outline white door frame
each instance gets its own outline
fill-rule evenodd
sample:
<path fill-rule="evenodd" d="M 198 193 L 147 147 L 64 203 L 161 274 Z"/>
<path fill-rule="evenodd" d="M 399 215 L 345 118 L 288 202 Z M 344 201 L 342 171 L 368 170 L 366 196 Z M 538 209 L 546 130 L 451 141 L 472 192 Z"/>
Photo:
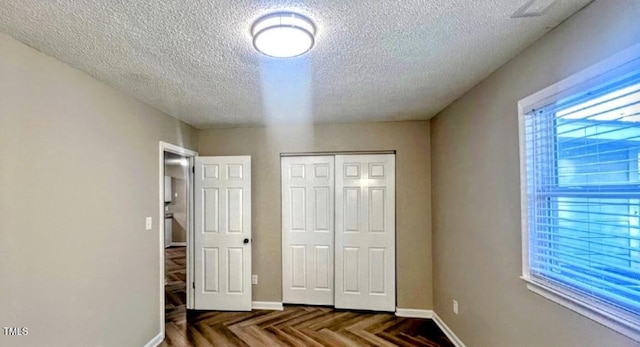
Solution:
<path fill-rule="evenodd" d="M 187 308 L 193 308 L 193 289 L 189 284 L 193 279 L 191 264 L 192 258 L 193 216 L 193 173 L 191 169 L 193 166 L 194 157 L 198 156 L 198 153 L 192 150 L 166 142 L 160 141 L 159 146 L 159 207 L 158 220 L 159 232 L 158 236 L 159 240 L 159 260 L 160 314 L 160 331 L 163 341 L 165 337 L 165 260 L 164 233 L 164 217 L 165 213 L 164 208 L 164 156 L 165 152 L 176 154 L 186 157 L 189 162 L 187 180 L 187 192 L 186 196 L 187 202 L 187 216 L 188 220 L 187 225 L 187 277 L 186 282 L 187 304 Z"/>

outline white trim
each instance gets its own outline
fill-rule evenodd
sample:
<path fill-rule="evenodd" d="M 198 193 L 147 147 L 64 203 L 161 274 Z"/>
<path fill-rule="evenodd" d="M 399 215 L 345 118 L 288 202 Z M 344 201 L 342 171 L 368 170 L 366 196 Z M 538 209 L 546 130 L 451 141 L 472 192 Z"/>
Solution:
<path fill-rule="evenodd" d="M 198 156 L 197 152 L 175 145 L 163 141 L 159 141 L 159 204 L 158 221 L 159 231 L 158 235 L 159 239 L 159 266 L 160 308 L 159 306 L 160 316 L 159 320 L 160 326 L 160 334 L 144 346 L 148 346 L 159 337 L 161 343 L 164 339 L 165 335 L 165 270 L 164 266 L 165 258 L 164 231 L 164 218 L 165 214 L 164 201 L 164 153 L 169 152 L 182 155 L 188 158 Z M 193 215 L 190 208 L 189 215 L 188 238 L 192 231 Z M 187 255 L 187 283 L 191 281 L 190 268 L 190 257 Z M 187 299 L 193 298 L 193 293 L 190 292 L 191 286 L 187 285 Z M 189 206 L 193 205 L 188 202 Z M 186 305 L 189 306 L 189 301 Z"/>
<path fill-rule="evenodd" d="M 526 141 L 523 99 L 518 104 L 518 120 L 520 168 L 520 195 L 521 199 L 520 203 L 521 211 L 521 254 L 522 274 L 528 274 L 530 270 L 529 265 L 529 260 L 528 217 L 528 192 L 527 171 L 526 148 Z"/>
<path fill-rule="evenodd" d="M 187 246 L 187 242 L 185 241 L 182 242 L 172 241 L 170 245 L 170 246 L 174 246 L 178 247 L 180 246 L 184 247 Z"/>
<path fill-rule="evenodd" d="M 154 337 L 142 347 L 156 347 L 160 345 L 163 341 L 164 340 L 162 332 Z"/>
<path fill-rule="evenodd" d="M 273 310 L 282 311 L 284 308 L 282 302 L 276 302 L 256 301 L 252 301 L 252 310 Z"/>
<path fill-rule="evenodd" d="M 415 318 L 432 319 L 434 313 L 432 310 L 416 309 L 396 308 L 396 310 L 395 315 L 398 317 Z"/>
<path fill-rule="evenodd" d="M 191 309 L 195 308 L 195 289 L 193 286 L 189 286 L 188 283 L 193 283 L 194 279 L 194 266 L 193 262 L 194 258 L 194 249 L 193 244 L 195 219 L 194 210 L 195 203 L 194 198 L 195 192 L 194 188 L 195 176 L 193 169 L 195 166 L 195 159 L 198 155 L 197 151 L 194 156 L 188 158 L 189 166 L 192 170 L 188 170 L 187 191 L 186 197 L 187 199 L 187 217 L 188 215 L 186 235 L 187 243 L 186 247 L 187 259 L 186 266 L 187 264 L 187 297 L 186 308 Z"/>
<path fill-rule="evenodd" d="M 466 347 L 466 346 L 458 337 L 446 324 L 434 311 L 432 319 L 436 324 L 456 347 Z"/>
<path fill-rule="evenodd" d="M 379 151 L 341 151 L 321 152 L 323 151 L 317 152 L 281 152 L 280 155 L 281 158 L 286 157 L 302 157 L 325 156 L 350 155 L 364 155 L 387 154 L 391 154 L 395 155 L 397 150 L 381 150 Z"/>

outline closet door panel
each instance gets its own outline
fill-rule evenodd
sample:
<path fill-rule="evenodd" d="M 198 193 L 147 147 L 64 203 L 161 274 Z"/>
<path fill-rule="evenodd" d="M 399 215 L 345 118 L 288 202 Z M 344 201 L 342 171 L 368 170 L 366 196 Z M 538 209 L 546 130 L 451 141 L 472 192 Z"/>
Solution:
<path fill-rule="evenodd" d="M 387 311 L 396 311 L 395 256 L 395 155 L 384 155 L 339 155 L 335 157 L 336 173 L 336 181 L 335 264 L 336 268 L 335 289 L 335 308 Z"/>
<path fill-rule="evenodd" d="M 282 243 L 283 265 L 283 303 L 330 305 L 334 304 L 334 213 L 335 199 L 334 160 L 334 156 L 312 156 L 308 157 L 285 157 L 281 158 L 282 192 Z"/>

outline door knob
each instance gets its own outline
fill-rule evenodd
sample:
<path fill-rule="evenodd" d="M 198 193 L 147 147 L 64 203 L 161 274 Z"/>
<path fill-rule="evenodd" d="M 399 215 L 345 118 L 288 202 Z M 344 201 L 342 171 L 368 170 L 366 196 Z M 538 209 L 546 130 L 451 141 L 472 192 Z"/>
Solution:
<path fill-rule="evenodd" d="M 245 238 L 243 242 L 244 244 L 248 244 L 249 243 L 249 239 L 247 238 Z"/>

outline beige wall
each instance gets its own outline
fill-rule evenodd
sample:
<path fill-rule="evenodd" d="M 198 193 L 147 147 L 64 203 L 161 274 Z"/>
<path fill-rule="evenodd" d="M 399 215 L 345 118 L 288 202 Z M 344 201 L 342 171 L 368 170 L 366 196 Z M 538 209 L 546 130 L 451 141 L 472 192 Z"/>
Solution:
<path fill-rule="evenodd" d="M 432 120 L 433 239 L 434 257 L 434 309 L 468 346 L 623 346 L 640 345 L 600 325 L 527 290 L 521 278 L 521 249 L 517 101 L 640 41 L 640 0 L 599 0 L 568 20 L 482 82 Z M 452 301 L 455 297 L 459 302 L 459 315 L 452 314 Z"/>
<path fill-rule="evenodd" d="M 180 165 L 170 164 L 172 165 L 165 165 L 165 169 L 164 167 L 165 172 L 165 176 L 169 176 L 171 177 L 180 179 L 185 180 L 187 176 L 187 173 L 188 167 L 184 167 Z"/>
<path fill-rule="evenodd" d="M 21 337 L 0 337 L 0 346 L 142 346 L 160 332 L 159 227 L 158 142 L 162 140 L 192 148 L 196 145 L 196 133 L 192 128 L 68 66 L 27 47 L 4 34 L 0 36 L 0 326 L 28 327 L 29 335 Z M 153 230 L 145 232 L 145 216 L 153 216 Z"/>
<path fill-rule="evenodd" d="M 183 158 L 181 156 L 165 153 L 165 159 L 164 174 L 171 177 L 172 201 L 171 203 L 165 203 L 166 211 L 173 213 L 172 224 L 172 242 L 186 242 L 187 238 L 186 221 L 187 214 L 186 207 L 187 192 L 186 188 L 186 178 L 188 174 L 188 167 L 173 163 L 167 163 L 167 159 Z M 176 197 L 176 193 L 179 195 Z"/>
<path fill-rule="evenodd" d="M 173 196 L 172 201 L 168 206 L 168 211 L 173 213 L 172 224 L 172 242 L 187 242 L 186 219 L 187 215 L 186 206 L 186 180 L 178 178 L 172 177 L 171 180 L 172 192 Z"/>
<path fill-rule="evenodd" d="M 397 278 L 398 306 L 404 308 L 432 309 L 432 282 L 430 196 L 429 121 L 411 122 L 355 123 L 309 126 L 266 128 L 237 128 L 208 130 L 199 132 L 199 152 L 202 156 L 225 155 L 252 155 L 253 219 L 253 272 L 259 276 L 259 284 L 254 286 L 253 301 L 282 301 L 281 274 L 281 243 L 280 152 L 293 152 L 363 150 L 396 150 L 397 228 Z"/>

